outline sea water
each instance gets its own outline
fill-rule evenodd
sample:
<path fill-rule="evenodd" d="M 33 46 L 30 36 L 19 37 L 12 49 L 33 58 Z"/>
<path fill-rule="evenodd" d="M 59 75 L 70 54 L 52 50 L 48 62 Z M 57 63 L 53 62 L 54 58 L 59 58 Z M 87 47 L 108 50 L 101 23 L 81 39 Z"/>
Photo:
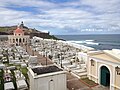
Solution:
<path fill-rule="evenodd" d="M 55 36 L 61 39 L 63 39 L 70 42 L 84 45 L 92 47 L 98 50 L 98 49 L 101 50 L 110 49 L 108 50 L 113 49 L 120 49 L 120 34 L 105 34 L 101 35 L 57 35 Z"/>

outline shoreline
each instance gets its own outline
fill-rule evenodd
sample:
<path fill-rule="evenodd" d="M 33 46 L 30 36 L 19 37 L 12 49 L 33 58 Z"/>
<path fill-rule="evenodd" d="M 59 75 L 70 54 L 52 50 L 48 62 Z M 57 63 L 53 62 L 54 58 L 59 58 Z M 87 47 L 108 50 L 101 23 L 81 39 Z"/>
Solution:
<path fill-rule="evenodd" d="M 97 50 L 109 50 L 116 49 L 120 49 L 119 45 L 120 47 L 120 38 L 119 40 L 120 36 L 119 34 L 99 34 L 101 35 L 98 34 L 96 35 L 63 35 L 57 36 L 55 37 L 62 38 L 63 38 L 67 41 L 74 42 L 78 44 L 81 44 L 86 46 L 91 47 Z"/>

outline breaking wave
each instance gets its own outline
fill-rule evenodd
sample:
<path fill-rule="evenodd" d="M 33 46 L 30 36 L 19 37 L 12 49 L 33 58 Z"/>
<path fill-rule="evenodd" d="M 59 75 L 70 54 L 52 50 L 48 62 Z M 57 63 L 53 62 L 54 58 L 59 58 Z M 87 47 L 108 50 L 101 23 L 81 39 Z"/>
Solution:
<path fill-rule="evenodd" d="M 67 41 L 69 42 L 79 44 L 88 44 L 95 45 L 99 45 L 99 43 L 93 42 L 96 40 L 84 40 L 78 41 L 70 40 L 72 41 Z"/>

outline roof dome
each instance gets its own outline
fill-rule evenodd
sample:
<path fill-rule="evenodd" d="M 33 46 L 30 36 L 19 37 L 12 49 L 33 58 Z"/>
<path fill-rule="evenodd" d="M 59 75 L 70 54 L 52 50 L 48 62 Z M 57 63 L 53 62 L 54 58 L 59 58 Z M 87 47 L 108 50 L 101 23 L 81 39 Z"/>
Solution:
<path fill-rule="evenodd" d="M 14 32 L 15 33 L 24 33 L 23 30 L 18 27 Z"/>

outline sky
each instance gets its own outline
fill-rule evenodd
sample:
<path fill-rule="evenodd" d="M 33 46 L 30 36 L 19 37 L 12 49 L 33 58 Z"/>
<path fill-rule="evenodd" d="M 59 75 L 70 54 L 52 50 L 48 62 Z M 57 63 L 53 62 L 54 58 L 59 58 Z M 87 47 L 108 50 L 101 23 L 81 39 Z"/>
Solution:
<path fill-rule="evenodd" d="M 120 34 L 120 0 L 0 0 L 0 26 L 5 26 L 18 25 L 22 21 L 24 22 L 25 26 L 27 26 L 31 28 L 35 28 L 41 31 L 46 32 L 50 31 L 49 32 L 54 35 L 65 35 L 91 34 Z"/>

